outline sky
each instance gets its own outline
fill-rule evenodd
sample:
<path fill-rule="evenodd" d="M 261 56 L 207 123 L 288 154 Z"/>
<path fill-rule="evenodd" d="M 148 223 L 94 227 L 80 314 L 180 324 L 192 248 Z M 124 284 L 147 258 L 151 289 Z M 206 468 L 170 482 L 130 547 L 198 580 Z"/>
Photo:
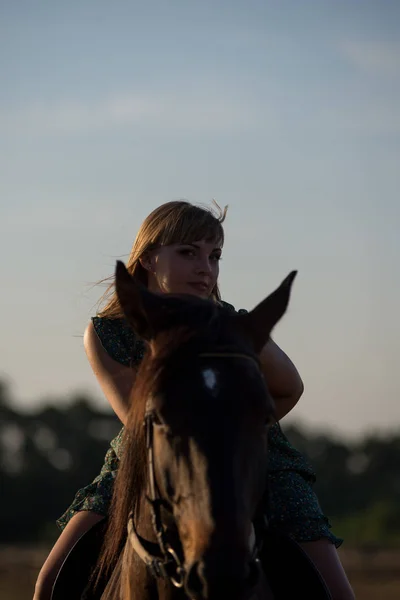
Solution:
<path fill-rule="evenodd" d="M 149 0 L 145 2 L 92 0 L 0 2 L 0 209 L 1 295 L 0 378 L 9 383 L 11 397 L 24 409 L 35 410 L 42 401 L 61 404 L 78 391 L 91 394 L 101 408 L 107 406 L 84 353 L 82 335 L 104 289 L 92 284 L 113 273 L 116 259 L 126 260 L 141 222 L 157 205 L 181 198 L 195 203 L 229 205 L 220 280 L 223 298 L 238 308 L 252 309 L 294 269 L 299 269 L 288 313 L 273 333 L 276 341 L 296 364 L 305 384 L 304 396 L 286 420 L 351 436 L 400 430 L 400 289 L 398 259 L 400 252 L 400 4 L 395 0 L 246 0 Z"/>

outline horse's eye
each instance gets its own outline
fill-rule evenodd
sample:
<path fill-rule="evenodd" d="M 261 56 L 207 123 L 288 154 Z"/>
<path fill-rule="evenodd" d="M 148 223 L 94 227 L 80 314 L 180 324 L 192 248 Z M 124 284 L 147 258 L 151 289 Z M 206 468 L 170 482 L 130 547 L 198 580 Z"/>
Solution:
<path fill-rule="evenodd" d="M 153 423 L 156 425 L 163 425 L 164 423 L 162 418 L 157 410 L 154 410 L 152 414 Z"/>
<path fill-rule="evenodd" d="M 153 419 L 153 427 L 161 433 L 164 434 L 167 439 L 171 440 L 173 437 L 170 426 L 167 424 L 165 422 L 161 415 L 157 413 L 155 413 Z"/>

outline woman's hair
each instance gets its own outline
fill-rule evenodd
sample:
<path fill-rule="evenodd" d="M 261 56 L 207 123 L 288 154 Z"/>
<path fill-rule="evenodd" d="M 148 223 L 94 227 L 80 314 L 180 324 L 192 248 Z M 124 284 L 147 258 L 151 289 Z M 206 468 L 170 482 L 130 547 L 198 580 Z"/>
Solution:
<path fill-rule="evenodd" d="M 173 201 L 164 204 L 155 209 L 144 221 L 133 244 L 131 252 L 126 266 L 129 273 L 147 287 L 148 281 L 147 272 L 140 263 L 140 259 L 147 252 L 164 245 L 193 243 L 202 239 L 222 247 L 224 242 L 224 233 L 222 225 L 228 208 L 221 209 L 217 203 L 213 201 L 216 210 L 194 205 L 186 201 Z M 117 318 L 123 315 L 115 289 L 114 275 L 99 282 L 112 280 L 100 302 L 106 301 L 104 308 L 97 314 L 101 317 Z M 216 283 L 211 295 L 214 300 L 220 301 L 220 291 Z"/>

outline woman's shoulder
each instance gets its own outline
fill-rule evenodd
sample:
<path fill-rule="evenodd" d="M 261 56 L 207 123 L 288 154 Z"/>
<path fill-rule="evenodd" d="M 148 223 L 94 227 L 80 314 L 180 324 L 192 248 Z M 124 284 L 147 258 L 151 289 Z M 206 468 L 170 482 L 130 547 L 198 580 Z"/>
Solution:
<path fill-rule="evenodd" d="M 142 360 L 145 350 L 145 344 L 135 333 L 125 318 L 113 318 L 96 316 L 91 319 L 95 333 L 99 339 L 101 344 L 111 358 L 125 366 L 137 365 Z"/>
<path fill-rule="evenodd" d="M 125 366 L 134 366 L 139 364 L 143 358 L 146 349 L 145 344 L 135 333 L 125 318 L 121 317 L 114 318 L 95 316 L 91 318 L 93 328 L 103 348 L 112 359 Z M 222 300 L 220 304 L 223 309 L 233 313 L 247 313 L 245 309 L 236 310 L 233 305 Z"/>

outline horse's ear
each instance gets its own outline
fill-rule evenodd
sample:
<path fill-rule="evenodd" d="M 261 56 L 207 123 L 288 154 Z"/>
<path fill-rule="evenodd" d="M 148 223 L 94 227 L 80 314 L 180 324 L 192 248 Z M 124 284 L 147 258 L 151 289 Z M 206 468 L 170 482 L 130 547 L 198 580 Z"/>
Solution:
<path fill-rule="evenodd" d="M 137 281 L 130 275 L 125 266 L 121 261 L 117 261 L 115 276 L 115 283 L 116 291 L 122 311 L 137 335 L 147 341 L 154 337 L 154 316 L 159 315 L 163 311 L 165 300 L 163 297 L 151 292 L 142 284 Z"/>
<path fill-rule="evenodd" d="M 286 311 L 289 302 L 292 284 L 297 274 L 297 271 L 292 271 L 275 291 L 266 298 L 251 311 L 246 314 L 241 314 L 236 317 L 237 322 L 242 330 L 251 341 L 257 353 L 260 352 L 263 347 L 267 342 L 274 327 L 282 317 Z"/>

